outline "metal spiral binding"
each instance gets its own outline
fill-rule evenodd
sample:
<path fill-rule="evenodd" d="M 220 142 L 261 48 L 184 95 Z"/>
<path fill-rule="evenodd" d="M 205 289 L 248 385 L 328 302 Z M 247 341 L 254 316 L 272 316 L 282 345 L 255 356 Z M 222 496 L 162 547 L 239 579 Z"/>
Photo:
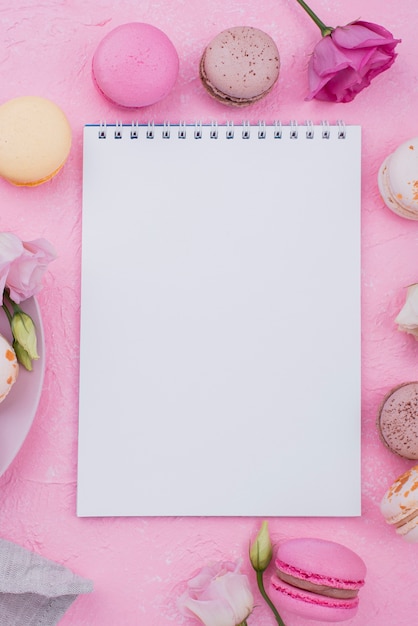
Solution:
<path fill-rule="evenodd" d="M 107 136 L 106 129 L 106 122 L 100 121 L 99 125 L 98 138 L 101 139 L 106 139 L 106 134 Z"/>
<path fill-rule="evenodd" d="M 245 121 L 243 122 L 242 137 L 244 139 L 249 139 L 250 137 L 250 125 L 249 121 Z"/>
<path fill-rule="evenodd" d="M 285 132 L 287 137 L 293 140 L 303 136 L 303 127 L 305 131 L 304 136 L 310 140 L 314 139 L 316 131 L 322 139 L 331 139 L 331 128 L 328 120 L 322 120 L 317 126 L 310 120 L 305 121 L 304 125 L 299 125 L 296 120 L 292 120 L 287 124 L 283 126 L 280 120 L 276 120 L 271 124 L 274 139 L 282 139 Z M 228 121 L 220 126 L 214 119 L 208 126 L 200 121 L 195 121 L 193 135 L 194 139 L 202 139 L 205 133 L 209 132 L 209 139 L 218 139 L 222 128 L 222 135 L 227 139 L 234 139 L 238 130 L 233 121 Z M 257 125 L 253 125 L 246 119 L 241 126 L 241 139 L 250 140 L 254 129 L 254 136 L 260 139 L 266 139 L 268 132 L 266 122 L 262 120 L 258 121 Z M 188 128 L 193 128 L 192 124 L 188 125 L 185 121 L 180 121 L 177 125 L 166 121 L 160 126 L 162 139 L 170 139 L 173 135 L 175 127 L 177 130 L 177 139 L 187 139 Z M 98 139 L 106 139 L 110 128 L 114 126 L 113 135 L 115 139 L 122 139 L 125 132 L 123 121 L 116 121 L 114 125 L 107 126 L 106 121 L 101 121 L 98 125 Z M 332 128 L 338 139 L 345 139 L 347 135 L 346 125 L 343 120 L 338 120 Z M 140 128 L 144 126 L 137 121 L 131 121 L 130 130 L 126 133 L 130 139 L 140 139 Z M 156 135 L 156 127 L 153 121 L 149 121 L 145 128 L 145 138 L 154 139 Z M 124 125 L 129 128 L 129 124 Z"/>
<path fill-rule="evenodd" d="M 133 139 L 138 139 L 138 122 L 132 121 L 130 133 L 130 138 Z"/>
<path fill-rule="evenodd" d="M 266 137 L 266 126 L 265 121 L 259 121 L 258 124 L 258 138 L 261 139 L 265 139 Z"/>
<path fill-rule="evenodd" d="M 180 122 L 179 125 L 178 134 L 178 138 L 181 139 L 185 139 L 186 137 L 186 123 L 184 122 Z"/>
<path fill-rule="evenodd" d="M 216 121 L 212 121 L 211 123 L 210 134 L 211 135 L 209 135 L 211 139 L 217 139 L 218 137 L 218 124 Z"/>
<path fill-rule="evenodd" d="M 148 122 L 148 126 L 146 134 L 146 138 L 149 139 L 153 139 L 154 137 L 155 130 L 154 126 L 154 122 L 152 121 L 153 122 Z"/>
<path fill-rule="evenodd" d="M 199 121 L 195 123 L 194 138 L 197 139 L 201 139 L 202 137 L 202 123 Z"/>
<path fill-rule="evenodd" d="M 281 139 L 282 137 L 282 125 L 280 121 L 278 120 L 277 119 L 274 123 L 274 138 L 277 139 Z"/>
<path fill-rule="evenodd" d="M 186 139 L 187 135 L 187 133 L 186 122 L 179 122 L 179 129 L 177 135 L 179 139 Z"/>
<path fill-rule="evenodd" d="M 116 121 L 115 125 L 114 138 L 117 139 L 122 139 L 122 135 L 123 127 L 122 121 Z"/>
<path fill-rule="evenodd" d="M 164 122 L 163 127 L 162 134 L 162 138 L 165 139 L 169 139 L 170 137 L 170 123 L 168 122 Z"/>
<path fill-rule="evenodd" d="M 232 121 L 226 123 L 226 138 L 229 139 L 233 139 L 234 137 L 234 125 Z"/>
<path fill-rule="evenodd" d="M 295 120 L 291 120 L 290 123 L 290 138 L 293 139 L 297 139 L 298 137 L 298 124 Z"/>
<path fill-rule="evenodd" d="M 337 120 L 338 131 L 337 136 L 340 139 L 345 139 L 346 137 L 346 128 L 344 122 L 341 120 Z"/>

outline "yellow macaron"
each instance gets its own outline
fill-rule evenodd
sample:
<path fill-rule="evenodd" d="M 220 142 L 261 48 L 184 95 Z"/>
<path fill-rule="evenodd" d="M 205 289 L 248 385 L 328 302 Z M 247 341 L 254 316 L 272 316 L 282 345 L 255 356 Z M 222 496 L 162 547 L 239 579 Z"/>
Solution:
<path fill-rule="evenodd" d="M 67 159 L 70 151 L 72 135 L 69 123 L 63 111 L 53 102 L 45 98 L 34 96 L 23 96 L 8 101 L 0 106 L 0 176 L 17 186 L 34 186 L 39 185 L 51 179 L 60 171 Z"/>

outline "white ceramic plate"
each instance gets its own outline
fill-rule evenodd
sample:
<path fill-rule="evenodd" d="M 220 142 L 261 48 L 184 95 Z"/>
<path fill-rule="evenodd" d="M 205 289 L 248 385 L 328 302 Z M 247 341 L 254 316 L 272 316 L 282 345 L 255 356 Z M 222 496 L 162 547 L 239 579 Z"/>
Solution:
<path fill-rule="evenodd" d="M 45 366 L 45 349 L 42 322 L 39 308 L 35 298 L 30 298 L 21 304 L 22 309 L 32 317 L 37 330 L 37 339 L 39 359 L 33 362 L 33 369 L 30 373 L 20 364 L 18 377 L 14 385 L 6 398 L 0 405 L 0 476 L 5 472 L 19 451 L 28 433 L 34 419 L 38 406 L 42 389 Z M 12 343 L 12 337 L 9 324 L 4 311 L 0 307 L 0 332 Z"/>

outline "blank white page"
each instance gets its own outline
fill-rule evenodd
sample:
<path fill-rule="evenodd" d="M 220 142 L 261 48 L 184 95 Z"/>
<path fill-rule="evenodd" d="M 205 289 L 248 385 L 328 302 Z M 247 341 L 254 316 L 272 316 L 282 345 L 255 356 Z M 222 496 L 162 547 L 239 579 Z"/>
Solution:
<path fill-rule="evenodd" d="M 81 352 L 77 515 L 85 516 L 360 516 L 360 197 L 361 127 L 335 125 L 327 126 L 250 126 L 225 126 L 155 126 L 152 139 L 146 137 L 152 126 L 131 126 L 117 126 L 85 126 L 82 237 Z"/>

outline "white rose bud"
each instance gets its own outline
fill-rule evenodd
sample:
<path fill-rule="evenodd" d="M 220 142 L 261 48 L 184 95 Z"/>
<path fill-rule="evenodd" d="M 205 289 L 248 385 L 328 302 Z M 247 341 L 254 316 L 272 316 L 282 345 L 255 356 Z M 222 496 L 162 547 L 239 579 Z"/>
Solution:
<path fill-rule="evenodd" d="M 418 283 L 408 286 L 405 304 L 395 319 L 395 323 L 398 324 L 398 330 L 408 333 L 413 335 L 416 340 L 418 340 Z"/>

